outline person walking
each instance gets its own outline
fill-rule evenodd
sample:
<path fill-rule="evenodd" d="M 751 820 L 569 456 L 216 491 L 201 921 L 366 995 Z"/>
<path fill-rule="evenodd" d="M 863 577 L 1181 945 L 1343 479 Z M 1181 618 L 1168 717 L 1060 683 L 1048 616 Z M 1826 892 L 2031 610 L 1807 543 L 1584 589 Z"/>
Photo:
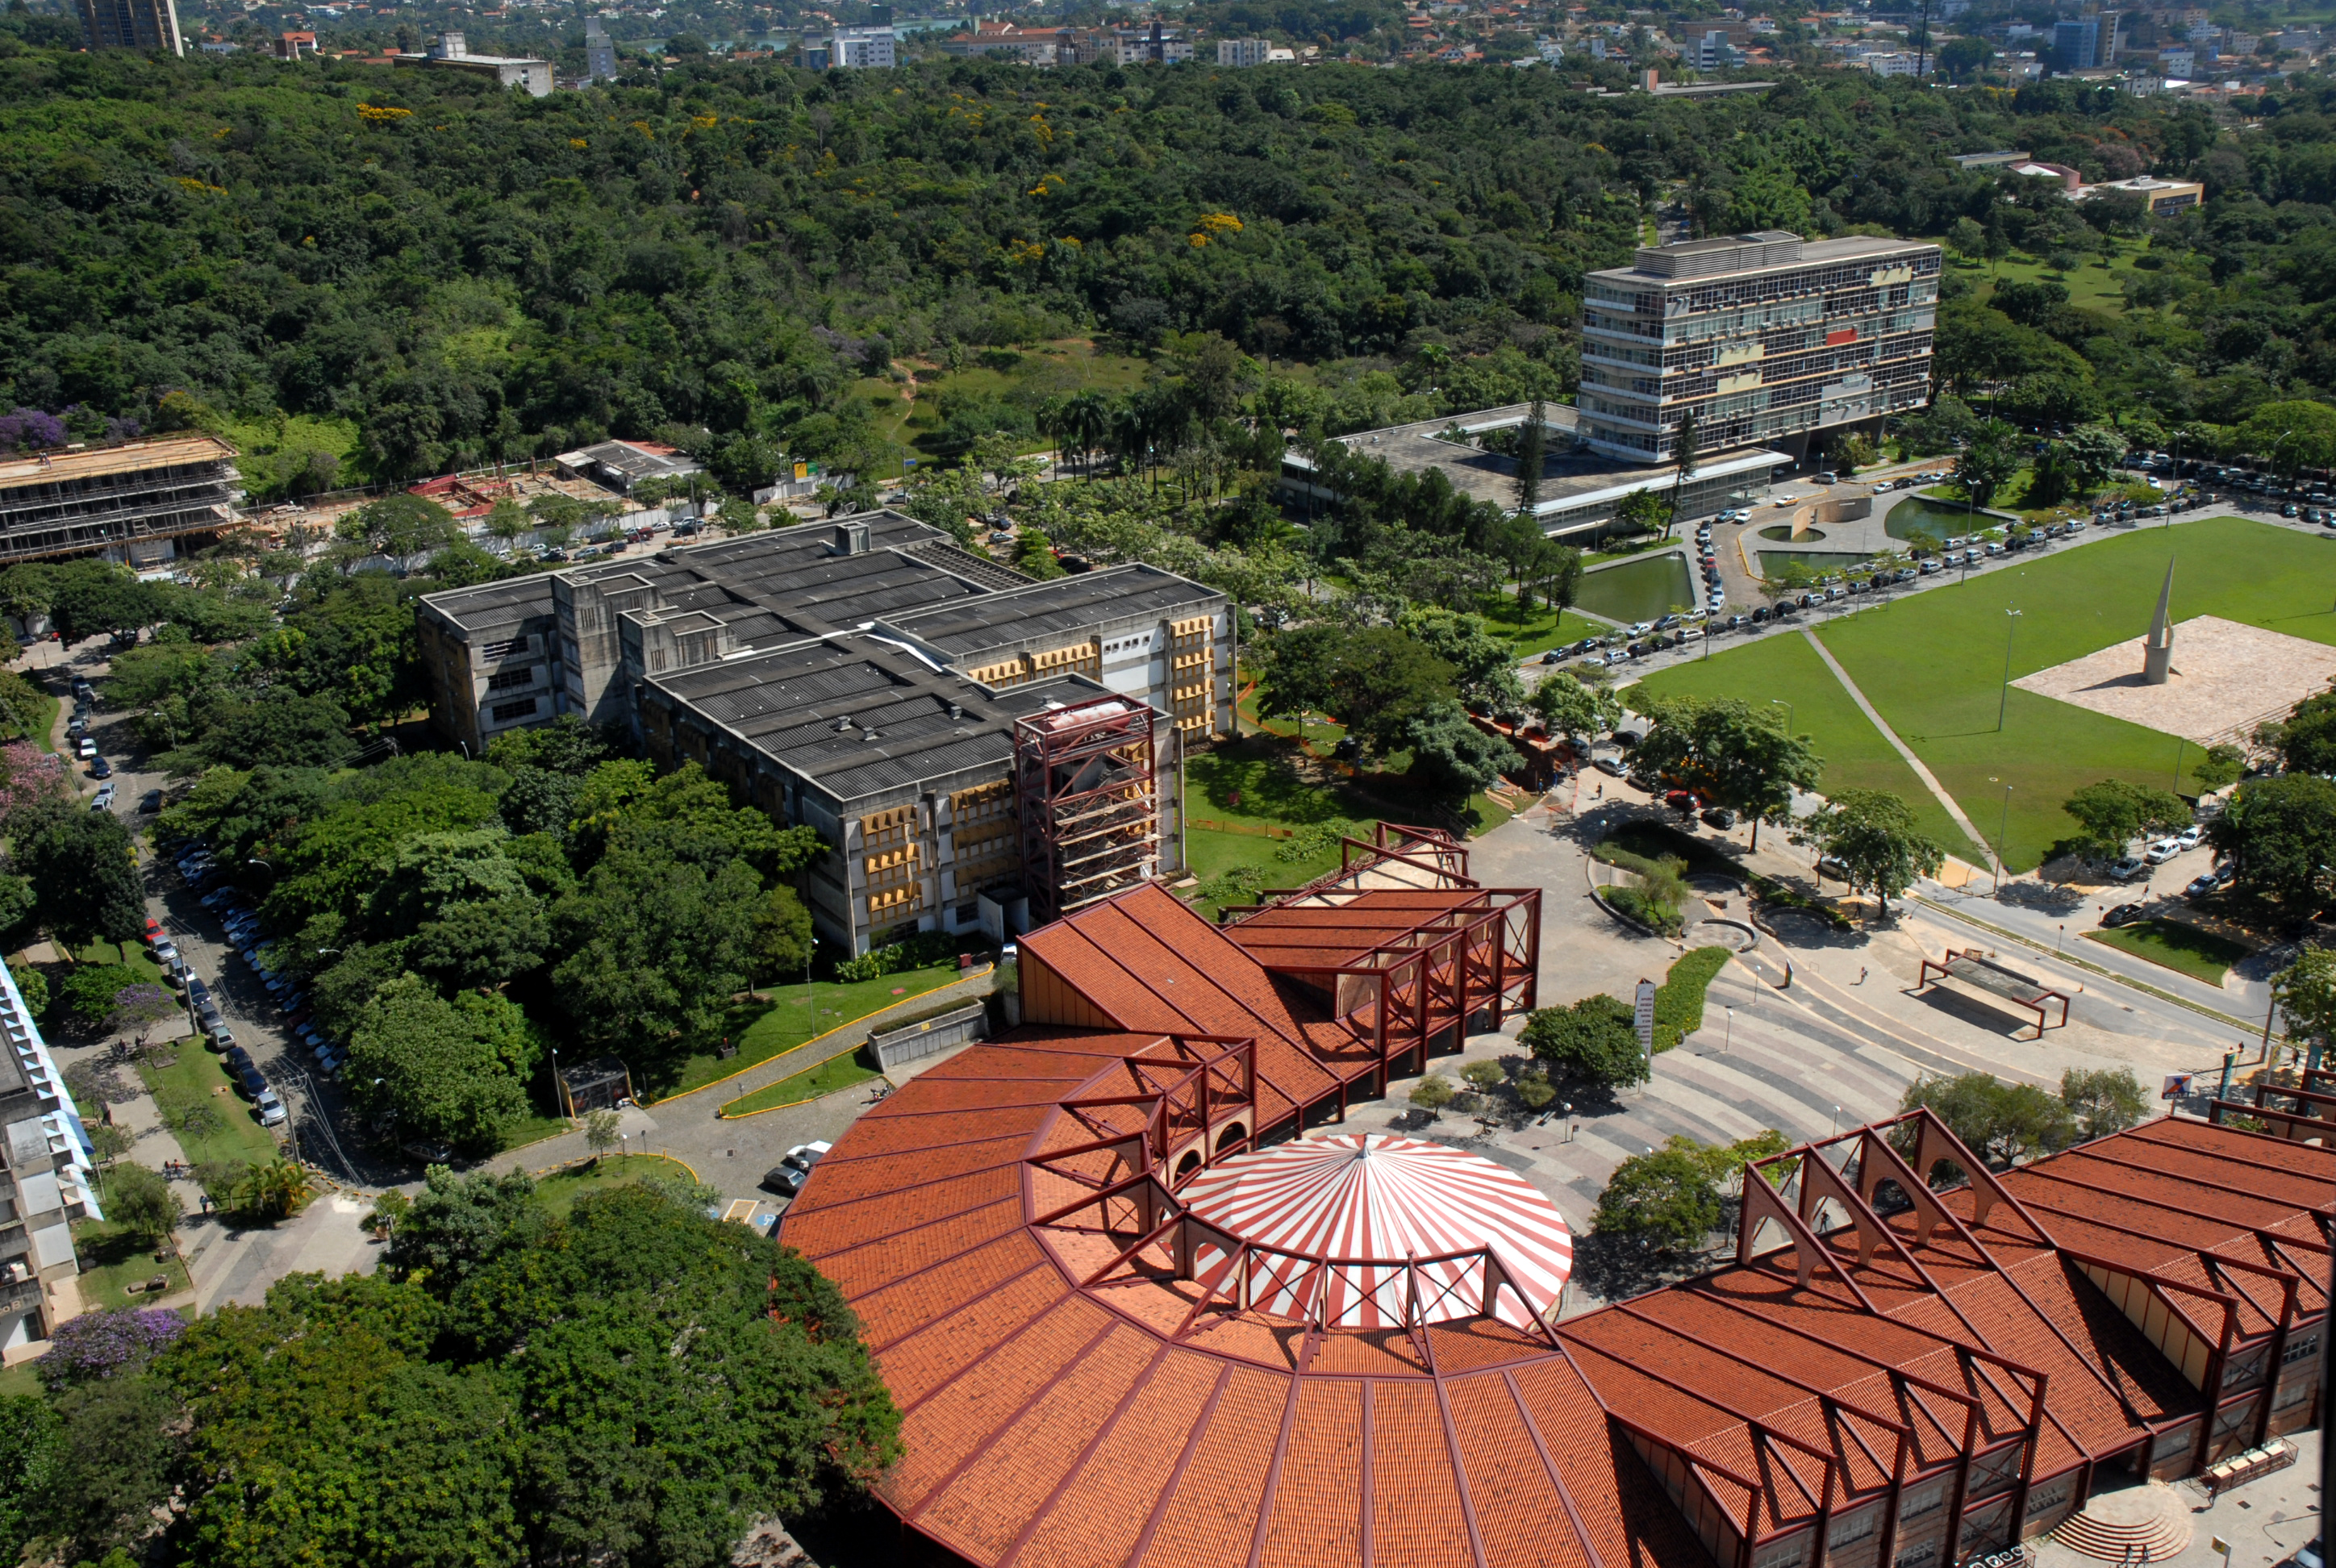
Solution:
<path fill-rule="evenodd" d="M 1859 979 L 1857 983 L 1862 986 L 1866 981 L 1868 970 L 1864 966 L 1861 966 Z"/>

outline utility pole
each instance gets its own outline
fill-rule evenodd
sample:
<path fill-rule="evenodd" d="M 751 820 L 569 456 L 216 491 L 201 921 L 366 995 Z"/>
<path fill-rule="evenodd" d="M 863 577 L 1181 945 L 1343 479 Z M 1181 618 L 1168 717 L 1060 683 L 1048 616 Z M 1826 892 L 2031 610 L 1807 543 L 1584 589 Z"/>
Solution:
<path fill-rule="evenodd" d="M 2014 634 L 2016 630 L 2016 620 L 2024 613 L 2017 609 L 2010 609 L 2005 611 L 2008 617 L 2006 657 L 2002 681 L 2000 690 L 1998 733 L 2003 731 L 2008 704 L 2008 691 L 2010 670 L 2011 667 Z"/>

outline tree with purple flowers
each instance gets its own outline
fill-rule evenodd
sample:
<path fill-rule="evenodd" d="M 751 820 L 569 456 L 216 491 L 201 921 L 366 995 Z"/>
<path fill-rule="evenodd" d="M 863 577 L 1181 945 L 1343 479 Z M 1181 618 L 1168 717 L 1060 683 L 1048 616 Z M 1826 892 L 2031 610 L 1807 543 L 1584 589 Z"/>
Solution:
<path fill-rule="evenodd" d="M 174 1341 L 186 1326 L 177 1312 L 166 1310 L 122 1308 L 86 1312 L 56 1326 L 50 1337 L 50 1349 L 34 1362 L 44 1381 L 53 1391 L 108 1378 L 122 1371 L 141 1369 L 158 1350 Z"/>
<path fill-rule="evenodd" d="M 60 416 L 19 405 L 10 413 L 0 416 L 0 449 L 12 452 L 39 450 L 65 444 L 67 433 L 63 420 Z"/>

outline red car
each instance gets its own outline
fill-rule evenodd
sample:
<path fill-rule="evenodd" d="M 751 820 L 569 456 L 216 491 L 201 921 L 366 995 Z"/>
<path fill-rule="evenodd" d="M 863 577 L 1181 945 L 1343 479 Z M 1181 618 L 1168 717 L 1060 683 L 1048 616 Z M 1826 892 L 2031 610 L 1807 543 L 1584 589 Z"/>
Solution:
<path fill-rule="evenodd" d="M 1683 790 L 1673 790 L 1667 793 L 1664 798 L 1667 805 L 1673 809 L 1685 813 L 1692 813 L 1700 809 L 1701 802 L 1693 793 Z"/>
<path fill-rule="evenodd" d="M 167 938 L 167 930 L 159 920 L 150 916 L 143 920 L 143 938 L 150 944 Z"/>

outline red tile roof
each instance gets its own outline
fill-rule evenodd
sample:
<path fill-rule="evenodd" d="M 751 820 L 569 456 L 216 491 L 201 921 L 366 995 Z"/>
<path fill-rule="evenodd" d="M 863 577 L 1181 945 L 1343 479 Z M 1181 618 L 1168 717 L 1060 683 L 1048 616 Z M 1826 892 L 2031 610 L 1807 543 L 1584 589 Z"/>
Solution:
<path fill-rule="evenodd" d="M 2326 1258 L 2312 1215 L 2336 1196 L 2336 1154 L 2194 1123 L 2158 1123 L 2013 1172 L 1982 1224 L 1969 1189 L 1944 1194 L 1942 1227 L 1893 1214 L 1862 1261 L 1854 1229 L 1811 1240 L 1835 1261 L 1800 1280 L 1790 1240 L 1689 1283 L 1567 1320 L 1552 1339 L 1479 1319 L 1415 1329 L 1319 1332 L 1211 1296 L 1147 1226 L 1141 1180 L 1117 1200 L 1095 1197 L 1165 1154 L 1143 1129 L 1172 1118 L 1145 1096 L 1233 1048 L 1193 1035 L 1254 1039 L 1259 1098 L 1241 1114 L 1264 1132 L 1374 1069 L 1302 986 L 1270 975 L 1238 933 L 1319 930 L 1317 921 L 1274 918 L 1221 931 L 1148 887 L 1028 935 L 1024 950 L 1115 1029 L 1027 1026 L 930 1068 L 871 1109 L 820 1164 L 782 1232 L 842 1287 L 903 1414 L 904 1456 L 876 1490 L 906 1522 L 954 1553 L 979 1564 L 1550 1564 L 1553 1568 L 1707 1568 L 1705 1552 L 1622 1423 L 1696 1460 L 1718 1501 L 1741 1523 L 1752 1496 L 1721 1472 L 1759 1478 L 1761 1532 L 1812 1512 L 1790 1475 L 1822 1495 L 1828 1468 L 1854 1494 L 1886 1488 L 1903 1432 L 1908 1477 L 1955 1463 L 1970 1424 L 1978 1451 L 2035 1435 L 2039 1480 L 2198 1413 L 2201 1397 L 2059 1249 L 2106 1258 L 2175 1287 L 2258 1269 L 2249 1331 L 2280 1310 L 2286 1277 Z M 1360 905 L 1406 920 L 1425 906 L 1407 893 Z"/>

